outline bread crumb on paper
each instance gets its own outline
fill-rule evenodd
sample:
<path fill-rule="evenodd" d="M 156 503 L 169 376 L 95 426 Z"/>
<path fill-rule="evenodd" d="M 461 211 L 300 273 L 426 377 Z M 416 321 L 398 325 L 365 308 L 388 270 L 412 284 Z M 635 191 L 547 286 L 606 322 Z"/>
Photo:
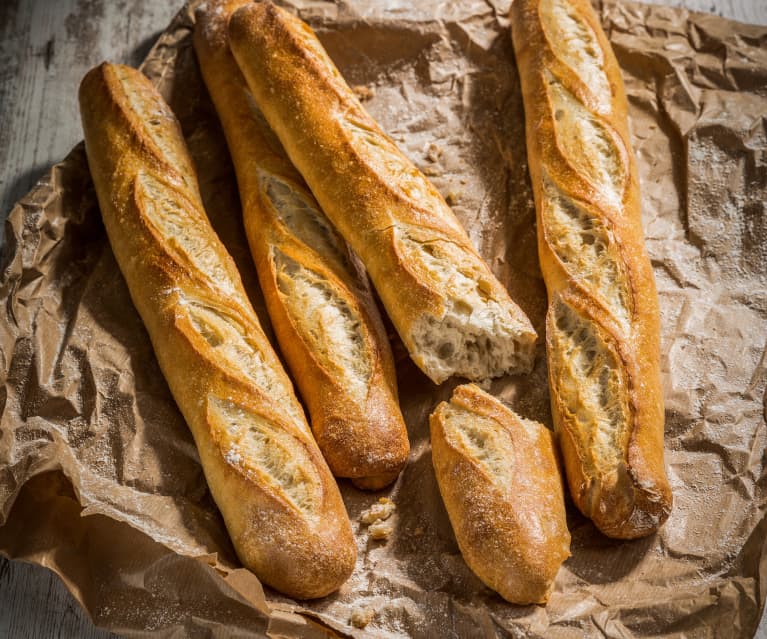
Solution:
<path fill-rule="evenodd" d="M 442 148 L 437 145 L 433 143 L 430 143 L 427 148 L 426 153 L 426 157 L 430 162 L 434 163 L 438 162 L 443 153 Z"/>
<path fill-rule="evenodd" d="M 393 531 L 393 523 L 386 521 L 379 520 L 370 525 L 368 529 L 370 538 L 376 540 L 387 540 Z"/>
<path fill-rule="evenodd" d="M 393 522 L 387 521 L 395 511 L 396 507 L 395 503 L 389 498 L 383 497 L 379 499 L 378 503 L 374 504 L 360 515 L 360 521 L 363 525 L 367 525 L 370 538 L 376 540 L 387 540 L 393 531 Z"/>
<path fill-rule="evenodd" d="M 458 201 L 460 196 L 458 192 L 452 190 L 447 193 L 445 198 L 446 203 L 451 206 L 455 205 Z"/>
<path fill-rule="evenodd" d="M 385 497 L 383 497 L 378 500 L 380 501 L 361 513 L 360 518 L 361 523 L 368 525 L 372 524 L 379 520 L 384 520 L 389 518 L 396 508 L 396 506 L 393 501 Z"/>
<path fill-rule="evenodd" d="M 370 606 L 361 606 L 354 609 L 353 610 L 350 617 L 350 623 L 355 627 L 361 629 L 366 627 L 372 620 L 375 616 L 376 612 L 375 609 Z"/>
<path fill-rule="evenodd" d="M 374 89 L 364 85 L 357 85 L 352 87 L 352 90 L 357 97 L 361 102 L 365 102 L 370 100 L 374 97 L 375 93 Z"/>

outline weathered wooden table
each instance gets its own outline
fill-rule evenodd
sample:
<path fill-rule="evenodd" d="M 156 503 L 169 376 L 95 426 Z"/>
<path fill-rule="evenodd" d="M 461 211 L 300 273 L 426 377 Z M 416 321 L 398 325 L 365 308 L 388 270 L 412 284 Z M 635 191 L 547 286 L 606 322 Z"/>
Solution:
<path fill-rule="evenodd" d="M 0 214 L 7 215 L 11 207 L 52 164 L 64 157 L 82 136 L 77 104 L 77 89 L 80 80 L 88 69 L 104 59 L 136 65 L 143 59 L 157 36 L 181 5 L 181 1 L 164 3 L 147 0 L 116 1 L 94 0 L 0 0 Z M 106 638 L 114 635 L 96 629 L 56 576 L 40 567 L 0 559 L 0 639 L 75 638 Z M 750 23 L 767 24 L 767 0 L 665 0 L 669 4 L 709 12 Z M 757 639 L 767 639 L 767 619 L 765 615 L 756 635 Z"/>

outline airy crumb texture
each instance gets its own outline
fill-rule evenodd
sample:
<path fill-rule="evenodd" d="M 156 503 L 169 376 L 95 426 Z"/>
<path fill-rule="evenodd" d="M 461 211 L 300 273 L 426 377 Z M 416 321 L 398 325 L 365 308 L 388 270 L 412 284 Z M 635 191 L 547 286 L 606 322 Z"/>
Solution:
<path fill-rule="evenodd" d="M 362 405 L 367 396 L 372 369 L 369 352 L 365 344 L 364 326 L 354 308 L 318 273 L 304 266 L 283 253 L 278 247 L 272 249 L 272 257 L 277 277 L 277 284 L 283 303 L 304 341 L 311 345 L 312 351 L 333 371 L 347 389 L 350 397 Z"/>
<path fill-rule="evenodd" d="M 457 375 L 476 381 L 499 376 L 511 371 L 526 371 L 531 368 L 536 335 L 524 316 L 507 296 L 486 266 L 476 254 L 459 245 L 448 237 L 435 234 L 425 238 L 416 227 L 400 225 L 395 236 L 398 251 L 402 257 L 434 290 L 443 292 L 444 311 L 441 317 L 424 313 L 412 326 L 408 341 L 414 360 L 435 383 L 440 383 L 452 375 Z"/>
<path fill-rule="evenodd" d="M 375 609 L 369 606 L 361 606 L 353 609 L 350 618 L 351 625 L 362 630 L 364 628 L 372 621 L 376 614 Z"/>
<path fill-rule="evenodd" d="M 443 412 L 445 438 L 455 449 L 468 458 L 472 459 L 477 466 L 500 487 L 505 490 L 513 487 L 514 473 L 511 462 L 515 455 L 511 433 L 508 429 L 500 428 L 496 420 L 488 416 L 483 416 L 458 404 L 447 404 Z"/>
<path fill-rule="evenodd" d="M 292 434 L 281 429 L 255 413 L 250 412 L 229 401 L 211 395 L 208 399 L 208 410 L 213 423 L 217 426 L 216 436 L 222 441 L 226 461 L 231 465 L 241 468 L 252 476 L 257 474 L 261 482 L 269 485 L 274 492 L 292 504 L 309 521 L 315 521 L 321 509 L 322 489 L 322 480 L 310 457 Z"/>
<path fill-rule="evenodd" d="M 566 88 L 564 84 L 550 72 L 546 70 L 547 88 L 554 116 L 553 122 L 556 139 L 566 158 L 579 174 L 598 190 L 601 198 L 616 210 L 620 210 L 627 181 L 626 167 L 616 142 L 616 134 L 605 120 L 596 116 L 578 100 L 576 96 Z"/>
<path fill-rule="evenodd" d="M 595 33 L 586 20 L 565 0 L 541 0 L 539 13 L 543 29 L 557 56 L 578 75 L 583 82 L 595 95 L 603 107 L 609 109 L 611 94 L 608 78 L 603 69 L 604 57 Z"/>
<path fill-rule="evenodd" d="M 630 434 L 630 410 L 624 368 L 606 334 L 593 322 L 558 298 L 552 305 L 550 327 L 550 366 L 554 376 L 553 389 L 563 408 L 577 443 L 585 475 L 592 480 L 590 496 L 597 504 L 596 494 L 602 482 L 610 482 L 615 472 L 625 476 L 628 445 Z"/>
<path fill-rule="evenodd" d="M 630 327 L 630 295 L 627 285 L 627 278 L 609 221 L 590 212 L 587 206 L 566 194 L 544 173 L 543 184 L 544 198 L 541 209 L 545 235 L 553 251 L 569 275 L 596 296 L 619 323 L 624 332 L 628 332 Z"/>
<path fill-rule="evenodd" d="M 312 200 L 292 183 L 270 172 L 258 169 L 258 173 L 261 189 L 271 205 L 272 212 L 291 234 L 326 260 L 333 264 L 341 271 L 350 271 L 345 244 L 326 217 Z"/>

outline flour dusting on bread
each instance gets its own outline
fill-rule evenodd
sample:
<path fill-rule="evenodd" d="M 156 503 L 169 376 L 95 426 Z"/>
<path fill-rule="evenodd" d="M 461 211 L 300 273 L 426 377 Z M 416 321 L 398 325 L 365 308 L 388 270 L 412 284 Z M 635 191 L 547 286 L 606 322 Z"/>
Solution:
<path fill-rule="evenodd" d="M 322 498 L 322 483 L 311 458 L 305 450 L 302 440 L 255 413 L 238 406 L 231 402 L 211 395 L 208 399 L 208 412 L 213 423 L 224 427 L 216 434 L 221 438 L 222 446 L 227 461 L 249 473 L 256 473 L 270 484 L 275 495 L 286 500 L 301 512 L 306 519 L 313 521 L 317 518 Z"/>
<path fill-rule="evenodd" d="M 539 11 L 544 32 L 559 58 L 570 67 L 583 83 L 597 98 L 601 108 L 609 110 L 611 94 L 609 82 L 603 67 L 604 58 L 595 33 L 585 20 L 578 14 L 567 0 L 541 0 Z"/>

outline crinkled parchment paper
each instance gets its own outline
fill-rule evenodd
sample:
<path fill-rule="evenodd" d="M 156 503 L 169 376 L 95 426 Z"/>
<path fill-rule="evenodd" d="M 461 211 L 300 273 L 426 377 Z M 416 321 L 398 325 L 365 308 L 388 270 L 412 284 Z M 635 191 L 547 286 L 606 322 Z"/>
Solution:
<path fill-rule="evenodd" d="M 624 72 L 642 181 L 645 229 L 661 297 L 668 467 L 675 496 L 674 513 L 658 535 L 631 543 L 607 540 L 570 506 L 573 556 L 563 565 L 549 606 L 513 607 L 482 586 L 462 561 L 432 474 L 426 417 L 456 382 L 434 388 L 395 345 L 402 402 L 414 450 L 408 467 L 392 489 L 374 495 L 341 486 L 361 550 L 355 573 L 338 594 L 310 603 L 295 603 L 266 588 L 239 565 L 207 489 L 191 438 L 167 388 L 104 234 L 81 146 L 60 163 L 10 213 L 0 291 L 3 318 L 0 324 L 0 552 L 56 570 L 98 625 L 129 636 L 327 636 L 328 632 L 357 637 L 752 637 L 767 589 L 767 495 L 765 410 L 767 305 L 767 29 L 666 8 L 605 1 L 600 13 Z M 522 105 L 503 0 L 333 3 L 295 0 L 301 15 L 312 23 L 350 83 L 366 88 L 367 107 L 452 203 L 473 240 L 543 333 L 544 291 L 537 263 L 533 205 L 527 176 Z M 190 42 L 193 11 L 186 7 L 161 38 L 142 67 L 175 108 L 197 162 L 209 215 L 241 266 L 257 307 L 262 307 L 242 235 L 235 183 L 221 132 L 200 79 Z M 490 389 L 525 415 L 550 423 L 542 348 L 532 377 L 496 380 Z M 397 503 L 389 541 L 372 541 L 358 516 L 384 494 Z M 363 631 L 350 624 L 352 615 L 371 619 Z"/>

